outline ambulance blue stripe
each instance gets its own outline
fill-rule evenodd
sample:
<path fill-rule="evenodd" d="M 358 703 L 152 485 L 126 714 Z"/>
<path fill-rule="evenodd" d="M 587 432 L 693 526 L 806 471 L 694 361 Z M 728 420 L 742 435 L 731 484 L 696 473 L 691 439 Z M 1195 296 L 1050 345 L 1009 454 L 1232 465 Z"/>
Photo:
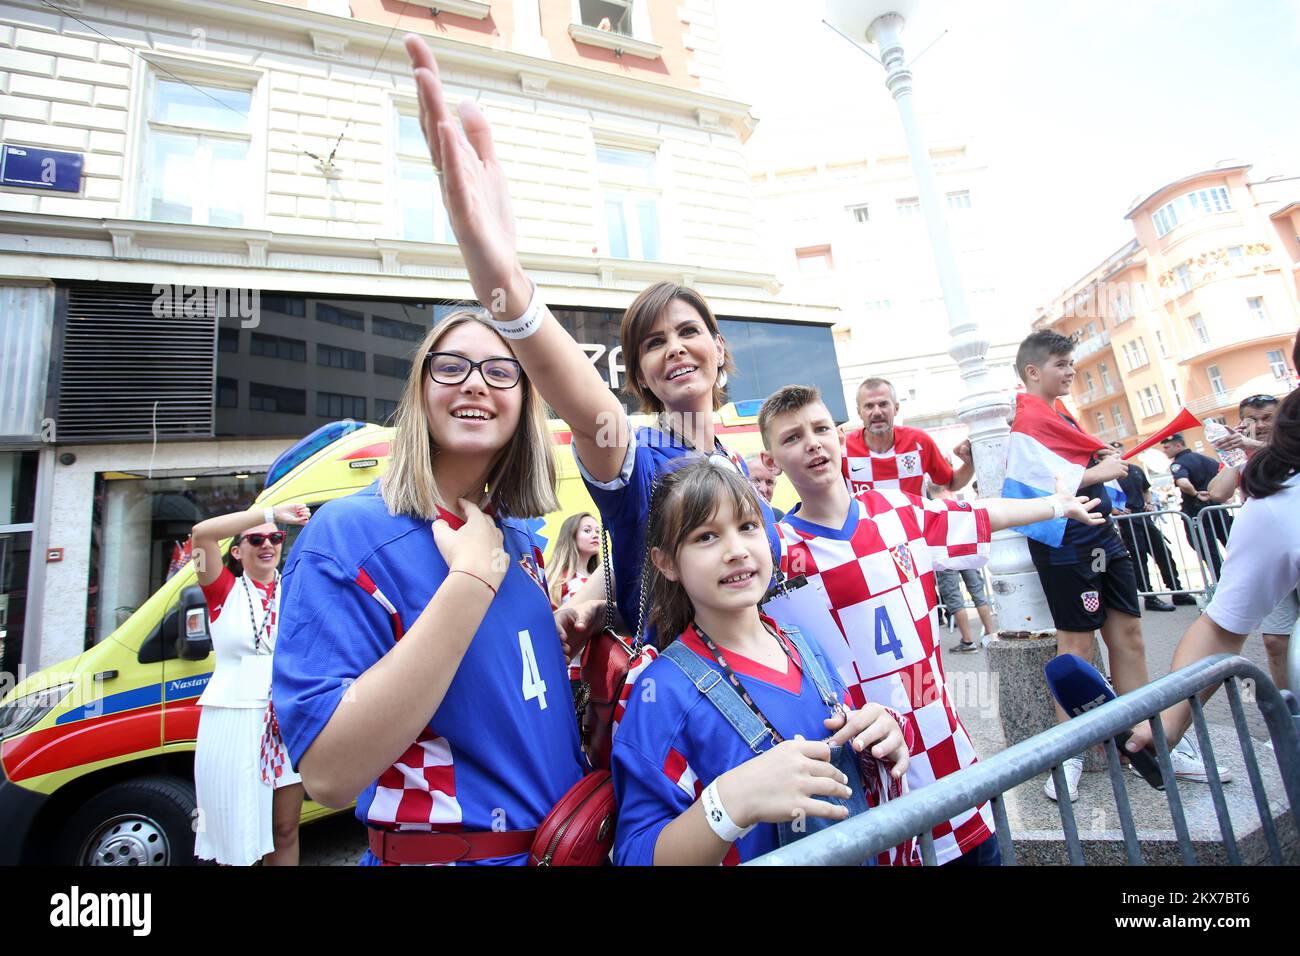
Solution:
<path fill-rule="evenodd" d="M 93 717 L 99 717 L 147 706 L 160 704 L 164 699 L 169 702 L 193 698 L 200 695 L 213 675 L 209 673 L 168 681 L 165 686 L 156 683 L 109 695 L 86 705 L 72 709 L 56 719 L 56 724 L 61 725 Z"/>

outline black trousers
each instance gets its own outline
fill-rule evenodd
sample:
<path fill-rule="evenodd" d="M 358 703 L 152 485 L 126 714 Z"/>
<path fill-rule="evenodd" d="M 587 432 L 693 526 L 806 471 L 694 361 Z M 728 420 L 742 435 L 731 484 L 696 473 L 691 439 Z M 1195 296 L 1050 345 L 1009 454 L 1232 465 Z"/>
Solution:
<path fill-rule="evenodd" d="M 1142 592 L 1154 591 L 1149 578 L 1147 560 L 1153 556 L 1166 590 L 1175 591 L 1183 590 L 1177 569 L 1172 558 L 1168 541 L 1152 519 L 1144 517 L 1117 521 L 1124 541 L 1135 560 L 1138 589 Z"/>
<path fill-rule="evenodd" d="M 1197 517 L 1208 505 L 1190 506 L 1184 499 L 1183 510 L 1198 526 L 1198 532 L 1203 524 L 1205 535 L 1205 543 L 1207 554 L 1216 582 L 1220 576 L 1223 559 L 1219 546 L 1219 542 L 1226 546 L 1231 530 L 1232 520 L 1226 511 L 1215 511 L 1201 523 Z"/>

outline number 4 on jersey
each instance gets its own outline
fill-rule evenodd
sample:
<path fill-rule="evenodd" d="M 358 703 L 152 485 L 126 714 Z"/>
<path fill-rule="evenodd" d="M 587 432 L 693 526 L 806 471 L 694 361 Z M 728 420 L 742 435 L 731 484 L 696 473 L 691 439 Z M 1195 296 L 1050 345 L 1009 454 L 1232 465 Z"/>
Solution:
<path fill-rule="evenodd" d="M 875 608 L 875 620 L 874 624 L 875 640 L 875 648 L 878 655 L 892 652 L 896 659 L 900 660 L 904 657 L 903 649 L 885 607 L 882 605 Z"/>
<path fill-rule="evenodd" d="M 538 699 L 540 710 L 545 710 L 547 706 L 546 699 L 546 683 L 541 678 L 529 632 L 525 630 L 519 633 L 519 642 L 522 661 L 522 691 L 524 700 Z"/>

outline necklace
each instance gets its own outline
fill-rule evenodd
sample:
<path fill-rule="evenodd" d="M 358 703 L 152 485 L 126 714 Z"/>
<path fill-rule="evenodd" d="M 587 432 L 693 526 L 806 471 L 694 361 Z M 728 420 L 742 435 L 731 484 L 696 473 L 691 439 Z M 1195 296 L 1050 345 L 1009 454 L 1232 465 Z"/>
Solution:
<path fill-rule="evenodd" d="M 251 625 L 254 638 L 255 654 L 271 654 L 274 649 L 274 643 L 267 639 L 272 611 L 272 607 L 278 597 L 278 586 L 280 579 L 280 574 L 277 568 L 275 578 L 263 609 L 262 622 L 258 623 L 255 617 L 254 606 L 255 602 L 254 593 L 254 588 L 250 586 L 247 574 L 241 575 L 241 580 L 247 598 Z"/>

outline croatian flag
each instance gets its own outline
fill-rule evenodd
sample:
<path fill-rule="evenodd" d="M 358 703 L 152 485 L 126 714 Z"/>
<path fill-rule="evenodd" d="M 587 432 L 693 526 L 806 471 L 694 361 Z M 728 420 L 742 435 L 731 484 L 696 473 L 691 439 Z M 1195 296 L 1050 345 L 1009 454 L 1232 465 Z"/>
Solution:
<path fill-rule="evenodd" d="M 1104 446 L 1083 431 L 1063 409 L 1051 407 L 1042 399 L 1023 392 L 1017 394 L 1015 417 L 1008 443 L 1008 455 L 1002 497 L 1014 499 L 1033 499 L 1053 495 L 1058 475 L 1067 489 L 1076 491 L 1094 453 Z M 1051 547 L 1061 546 L 1068 518 L 1047 520 L 1019 527 L 1014 530 Z"/>

